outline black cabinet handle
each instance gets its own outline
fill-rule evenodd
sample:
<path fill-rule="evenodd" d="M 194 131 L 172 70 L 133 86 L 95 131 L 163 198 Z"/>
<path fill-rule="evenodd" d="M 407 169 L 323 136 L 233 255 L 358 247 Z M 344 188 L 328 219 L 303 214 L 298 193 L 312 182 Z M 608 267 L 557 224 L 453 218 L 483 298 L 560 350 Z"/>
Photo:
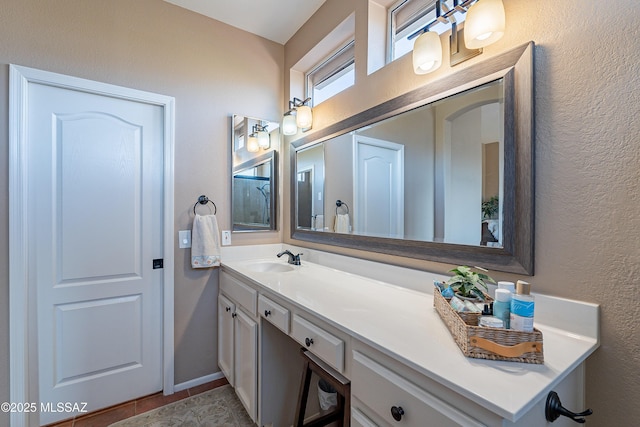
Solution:
<path fill-rule="evenodd" d="M 314 342 L 312 338 L 307 338 L 309 337 L 305 338 L 305 345 L 308 347 L 310 347 Z"/>
<path fill-rule="evenodd" d="M 578 423 L 585 423 L 586 421 L 584 417 L 591 415 L 593 412 L 591 408 L 579 413 L 575 413 L 568 410 L 562 406 L 559 396 L 555 391 L 551 391 L 548 395 L 545 408 L 545 416 L 547 421 L 552 422 L 556 420 L 561 415 L 569 418 Z"/>
<path fill-rule="evenodd" d="M 235 312 L 231 314 L 234 319 L 237 315 L 237 312 L 236 314 Z"/>
<path fill-rule="evenodd" d="M 227 306 L 226 308 L 225 308 L 228 313 L 231 309 L 231 308 Z"/>
<path fill-rule="evenodd" d="M 402 407 L 391 406 L 391 414 L 395 421 L 401 421 L 402 417 L 404 414 L 405 413 Z"/>
<path fill-rule="evenodd" d="M 265 310 L 264 313 L 265 317 L 269 317 L 267 316 L 271 315 L 271 311 L 269 310 Z"/>

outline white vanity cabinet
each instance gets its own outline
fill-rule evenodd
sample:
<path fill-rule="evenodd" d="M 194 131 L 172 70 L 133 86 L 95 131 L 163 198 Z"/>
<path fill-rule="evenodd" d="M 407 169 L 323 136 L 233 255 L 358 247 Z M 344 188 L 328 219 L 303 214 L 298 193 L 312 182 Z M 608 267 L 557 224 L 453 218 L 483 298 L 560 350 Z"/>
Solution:
<path fill-rule="evenodd" d="M 537 295 L 538 320 L 545 337 L 545 363 L 541 365 L 473 359 L 464 357 L 435 311 L 431 295 L 393 286 L 309 263 L 285 272 L 262 272 L 254 268 L 255 260 L 225 262 L 221 271 L 219 309 L 219 365 L 258 426 L 291 426 L 302 373 L 300 348 L 308 349 L 351 381 L 351 426 L 358 427 L 468 426 L 507 427 L 568 427 L 576 424 L 568 418 L 561 417 L 551 424 L 545 420 L 545 403 L 550 390 L 557 391 L 564 407 L 577 412 L 585 409 L 584 382 L 584 361 L 599 345 L 597 332 L 598 306 Z M 572 326 L 566 330 L 553 323 L 562 310 L 576 314 L 566 318 L 561 325 Z"/>
<path fill-rule="evenodd" d="M 257 420 L 258 330 L 258 320 L 256 316 L 257 304 L 257 291 L 223 271 L 220 276 L 220 293 L 218 301 L 218 333 L 219 365 L 229 382 L 235 389 L 237 396 L 245 407 L 252 420 Z"/>

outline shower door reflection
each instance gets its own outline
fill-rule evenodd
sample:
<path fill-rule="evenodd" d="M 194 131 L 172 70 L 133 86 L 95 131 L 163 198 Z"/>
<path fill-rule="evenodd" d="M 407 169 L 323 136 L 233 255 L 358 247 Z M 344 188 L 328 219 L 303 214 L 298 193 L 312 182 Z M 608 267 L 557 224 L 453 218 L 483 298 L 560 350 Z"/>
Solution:
<path fill-rule="evenodd" d="M 232 207 L 233 231 L 245 231 L 261 229 L 267 230 L 274 229 L 275 222 L 274 197 L 272 190 L 274 186 L 274 176 L 275 152 L 271 152 L 241 165 L 234 170 L 233 177 L 233 202 Z"/>

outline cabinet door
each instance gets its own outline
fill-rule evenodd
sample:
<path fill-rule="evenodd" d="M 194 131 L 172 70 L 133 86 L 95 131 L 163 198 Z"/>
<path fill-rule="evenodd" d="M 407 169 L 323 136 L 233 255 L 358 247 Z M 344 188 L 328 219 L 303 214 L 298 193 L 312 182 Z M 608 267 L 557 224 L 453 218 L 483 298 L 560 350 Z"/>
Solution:
<path fill-rule="evenodd" d="M 234 315 L 236 311 L 235 304 L 221 294 L 218 298 L 218 365 L 229 382 L 233 386 L 235 385 L 234 380 Z"/>
<path fill-rule="evenodd" d="M 251 418 L 255 421 L 257 417 L 257 348 L 258 326 L 256 322 L 240 310 L 237 309 L 235 319 L 235 387 L 236 393 L 246 409 Z"/>

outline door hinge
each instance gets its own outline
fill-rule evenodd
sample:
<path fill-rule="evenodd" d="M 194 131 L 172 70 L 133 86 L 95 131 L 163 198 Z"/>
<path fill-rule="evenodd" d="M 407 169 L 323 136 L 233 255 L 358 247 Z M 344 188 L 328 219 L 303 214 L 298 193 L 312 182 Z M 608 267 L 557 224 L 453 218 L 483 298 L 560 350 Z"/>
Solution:
<path fill-rule="evenodd" d="M 163 268 L 163 259 L 154 259 L 153 262 L 153 269 L 159 269 Z"/>

